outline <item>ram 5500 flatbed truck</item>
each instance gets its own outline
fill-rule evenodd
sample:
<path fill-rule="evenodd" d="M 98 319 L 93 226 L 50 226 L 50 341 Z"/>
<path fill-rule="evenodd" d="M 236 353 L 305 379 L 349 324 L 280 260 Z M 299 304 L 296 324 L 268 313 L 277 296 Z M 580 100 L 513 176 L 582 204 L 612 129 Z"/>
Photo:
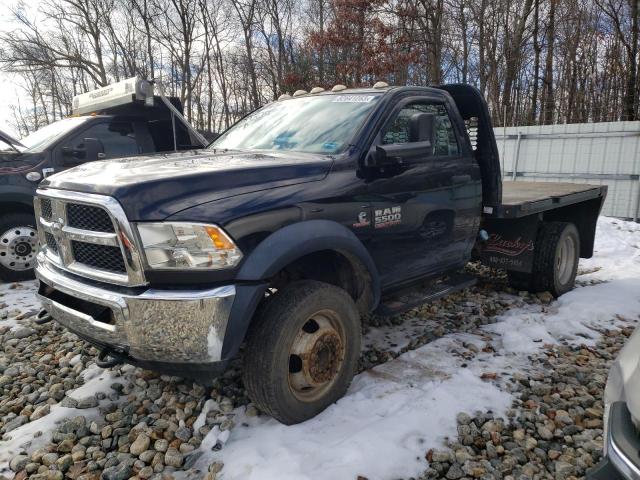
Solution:
<path fill-rule="evenodd" d="M 52 318 L 101 350 L 97 363 L 104 368 L 124 362 L 205 382 L 220 374 L 244 342 L 244 385 L 256 406 L 287 425 L 311 418 L 344 394 L 357 368 L 361 338 L 360 317 L 371 313 L 392 315 L 472 284 L 474 279 L 460 272 L 472 257 L 506 270 L 514 287 L 560 295 L 573 288 L 579 258 L 592 256 L 596 223 L 607 187 L 556 183 L 502 183 L 498 153 L 486 103 L 476 89 L 461 84 L 436 87 L 391 87 L 379 85 L 364 89 L 317 89 L 270 103 L 236 123 L 205 150 L 150 157 L 93 162 L 46 178 L 39 188 L 35 204 L 41 248 L 36 261 L 43 322 Z"/>

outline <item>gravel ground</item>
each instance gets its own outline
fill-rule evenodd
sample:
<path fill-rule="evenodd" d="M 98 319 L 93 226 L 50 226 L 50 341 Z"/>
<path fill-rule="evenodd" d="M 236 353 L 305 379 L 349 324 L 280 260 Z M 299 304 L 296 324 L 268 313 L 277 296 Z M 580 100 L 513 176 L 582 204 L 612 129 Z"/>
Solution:
<path fill-rule="evenodd" d="M 193 468 L 205 450 L 220 451 L 234 428 L 238 408 L 248 417 L 260 415 L 247 398 L 240 379 L 239 361 L 209 389 L 179 378 L 164 376 L 127 366 L 102 371 L 93 364 L 97 351 L 53 323 L 39 326 L 30 321 L 36 313 L 32 283 L 3 286 L 0 290 L 0 343 L 0 433 L 11 449 L 0 443 L 0 451 L 10 458 L 10 469 L 0 472 L 0 477 L 51 479 L 206 478 L 210 480 L 224 478 L 224 465 L 216 461 L 203 470 Z M 472 479 L 501 479 L 582 478 L 586 469 L 599 460 L 602 443 L 602 393 L 609 365 L 631 329 L 604 331 L 598 348 L 555 345 L 531 357 L 530 366 L 509 376 L 486 374 L 486 379 L 513 393 L 516 399 L 506 418 L 495 418 L 491 412 L 478 412 L 474 417 L 458 414 L 458 438 L 449 439 L 442 447 L 424 452 L 430 467 L 421 478 Z M 544 309 L 552 300 L 549 294 L 532 295 L 507 289 L 503 273 L 477 266 L 470 268 L 482 278 L 476 287 L 393 318 L 368 319 L 360 370 L 369 369 L 454 331 L 488 335 L 479 328 L 495 322 L 497 316 L 510 309 L 534 304 Z M 470 343 L 455 354 L 471 360 L 481 349 Z M 220 432 L 213 446 L 204 439 L 213 428 Z M 15 431 L 21 434 L 16 448 Z M 488 337 L 484 353 L 491 349 Z"/>
<path fill-rule="evenodd" d="M 602 395 L 608 370 L 617 353 L 633 330 L 622 329 L 603 332 L 604 336 L 595 348 L 564 346 L 546 348 L 543 353 L 531 357 L 531 371 L 526 375 L 518 374 L 509 379 L 509 387 L 517 396 L 506 418 L 495 417 L 491 412 L 479 412 L 473 417 L 463 413 L 457 416 L 458 437 L 448 440 L 442 449 L 428 451 L 426 455 L 431 466 L 421 479 L 445 478 L 450 480 L 463 479 L 502 479 L 506 480 L 553 479 L 565 480 L 584 478 L 585 472 L 600 460 L 603 443 L 603 406 Z"/>

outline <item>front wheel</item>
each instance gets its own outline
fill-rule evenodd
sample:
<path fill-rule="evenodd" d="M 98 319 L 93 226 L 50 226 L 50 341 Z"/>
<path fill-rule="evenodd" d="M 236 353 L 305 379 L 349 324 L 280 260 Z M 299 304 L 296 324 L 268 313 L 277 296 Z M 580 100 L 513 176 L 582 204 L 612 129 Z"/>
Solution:
<path fill-rule="evenodd" d="M 0 279 L 6 282 L 22 281 L 34 278 L 33 270 L 38 249 L 38 241 L 34 215 L 27 213 L 11 213 L 0 217 Z"/>
<path fill-rule="evenodd" d="M 245 352 L 244 369 L 244 383 L 250 398 L 263 411 L 285 424 L 296 424 L 313 417 L 343 396 L 350 384 L 357 367 L 360 352 L 361 332 L 359 315 L 353 299 L 343 290 L 335 286 L 315 281 L 299 281 L 286 286 L 270 298 L 250 331 Z"/>

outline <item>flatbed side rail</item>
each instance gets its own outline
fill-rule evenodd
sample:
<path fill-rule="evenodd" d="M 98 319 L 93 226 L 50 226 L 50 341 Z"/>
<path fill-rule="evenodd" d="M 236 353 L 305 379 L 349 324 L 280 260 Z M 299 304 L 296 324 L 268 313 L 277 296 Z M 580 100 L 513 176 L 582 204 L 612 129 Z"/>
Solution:
<path fill-rule="evenodd" d="M 485 217 L 497 219 L 502 218 L 519 218 L 567 206 L 602 197 L 606 197 L 607 190 L 607 186 L 589 186 L 590 188 L 577 192 L 567 194 L 553 195 L 543 199 L 510 203 L 505 203 L 498 205 L 485 206 L 484 212 Z"/>

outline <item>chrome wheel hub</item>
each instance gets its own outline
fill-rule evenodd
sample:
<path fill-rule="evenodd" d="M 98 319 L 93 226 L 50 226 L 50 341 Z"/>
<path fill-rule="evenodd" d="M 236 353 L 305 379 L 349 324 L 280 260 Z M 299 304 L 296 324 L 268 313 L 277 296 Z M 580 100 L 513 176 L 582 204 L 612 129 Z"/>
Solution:
<path fill-rule="evenodd" d="M 570 280 L 575 264 L 576 245 L 573 237 L 568 235 L 559 243 L 556 261 L 557 280 L 562 284 L 566 284 Z"/>
<path fill-rule="evenodd" d="M 301 401 L 313 401 L 319 398 L 332 386 L 340 371 L 344 358 L 344 331 L 335 311 L 325 310 L 312 315 L 303 326 L 297 334 L 291 346 L 289 360 L 289 385 L 293 394 Z"/>
<path fill-rule="evenodd" d="M 10 229 L 4 232 L 0 236 L 0 265 L 8 269 L 16 271 L 21 271 L 28 270 L 34 267 L 35 259 L 38 248 L 37 232 L 33 227 L 19 226 Z"/>

